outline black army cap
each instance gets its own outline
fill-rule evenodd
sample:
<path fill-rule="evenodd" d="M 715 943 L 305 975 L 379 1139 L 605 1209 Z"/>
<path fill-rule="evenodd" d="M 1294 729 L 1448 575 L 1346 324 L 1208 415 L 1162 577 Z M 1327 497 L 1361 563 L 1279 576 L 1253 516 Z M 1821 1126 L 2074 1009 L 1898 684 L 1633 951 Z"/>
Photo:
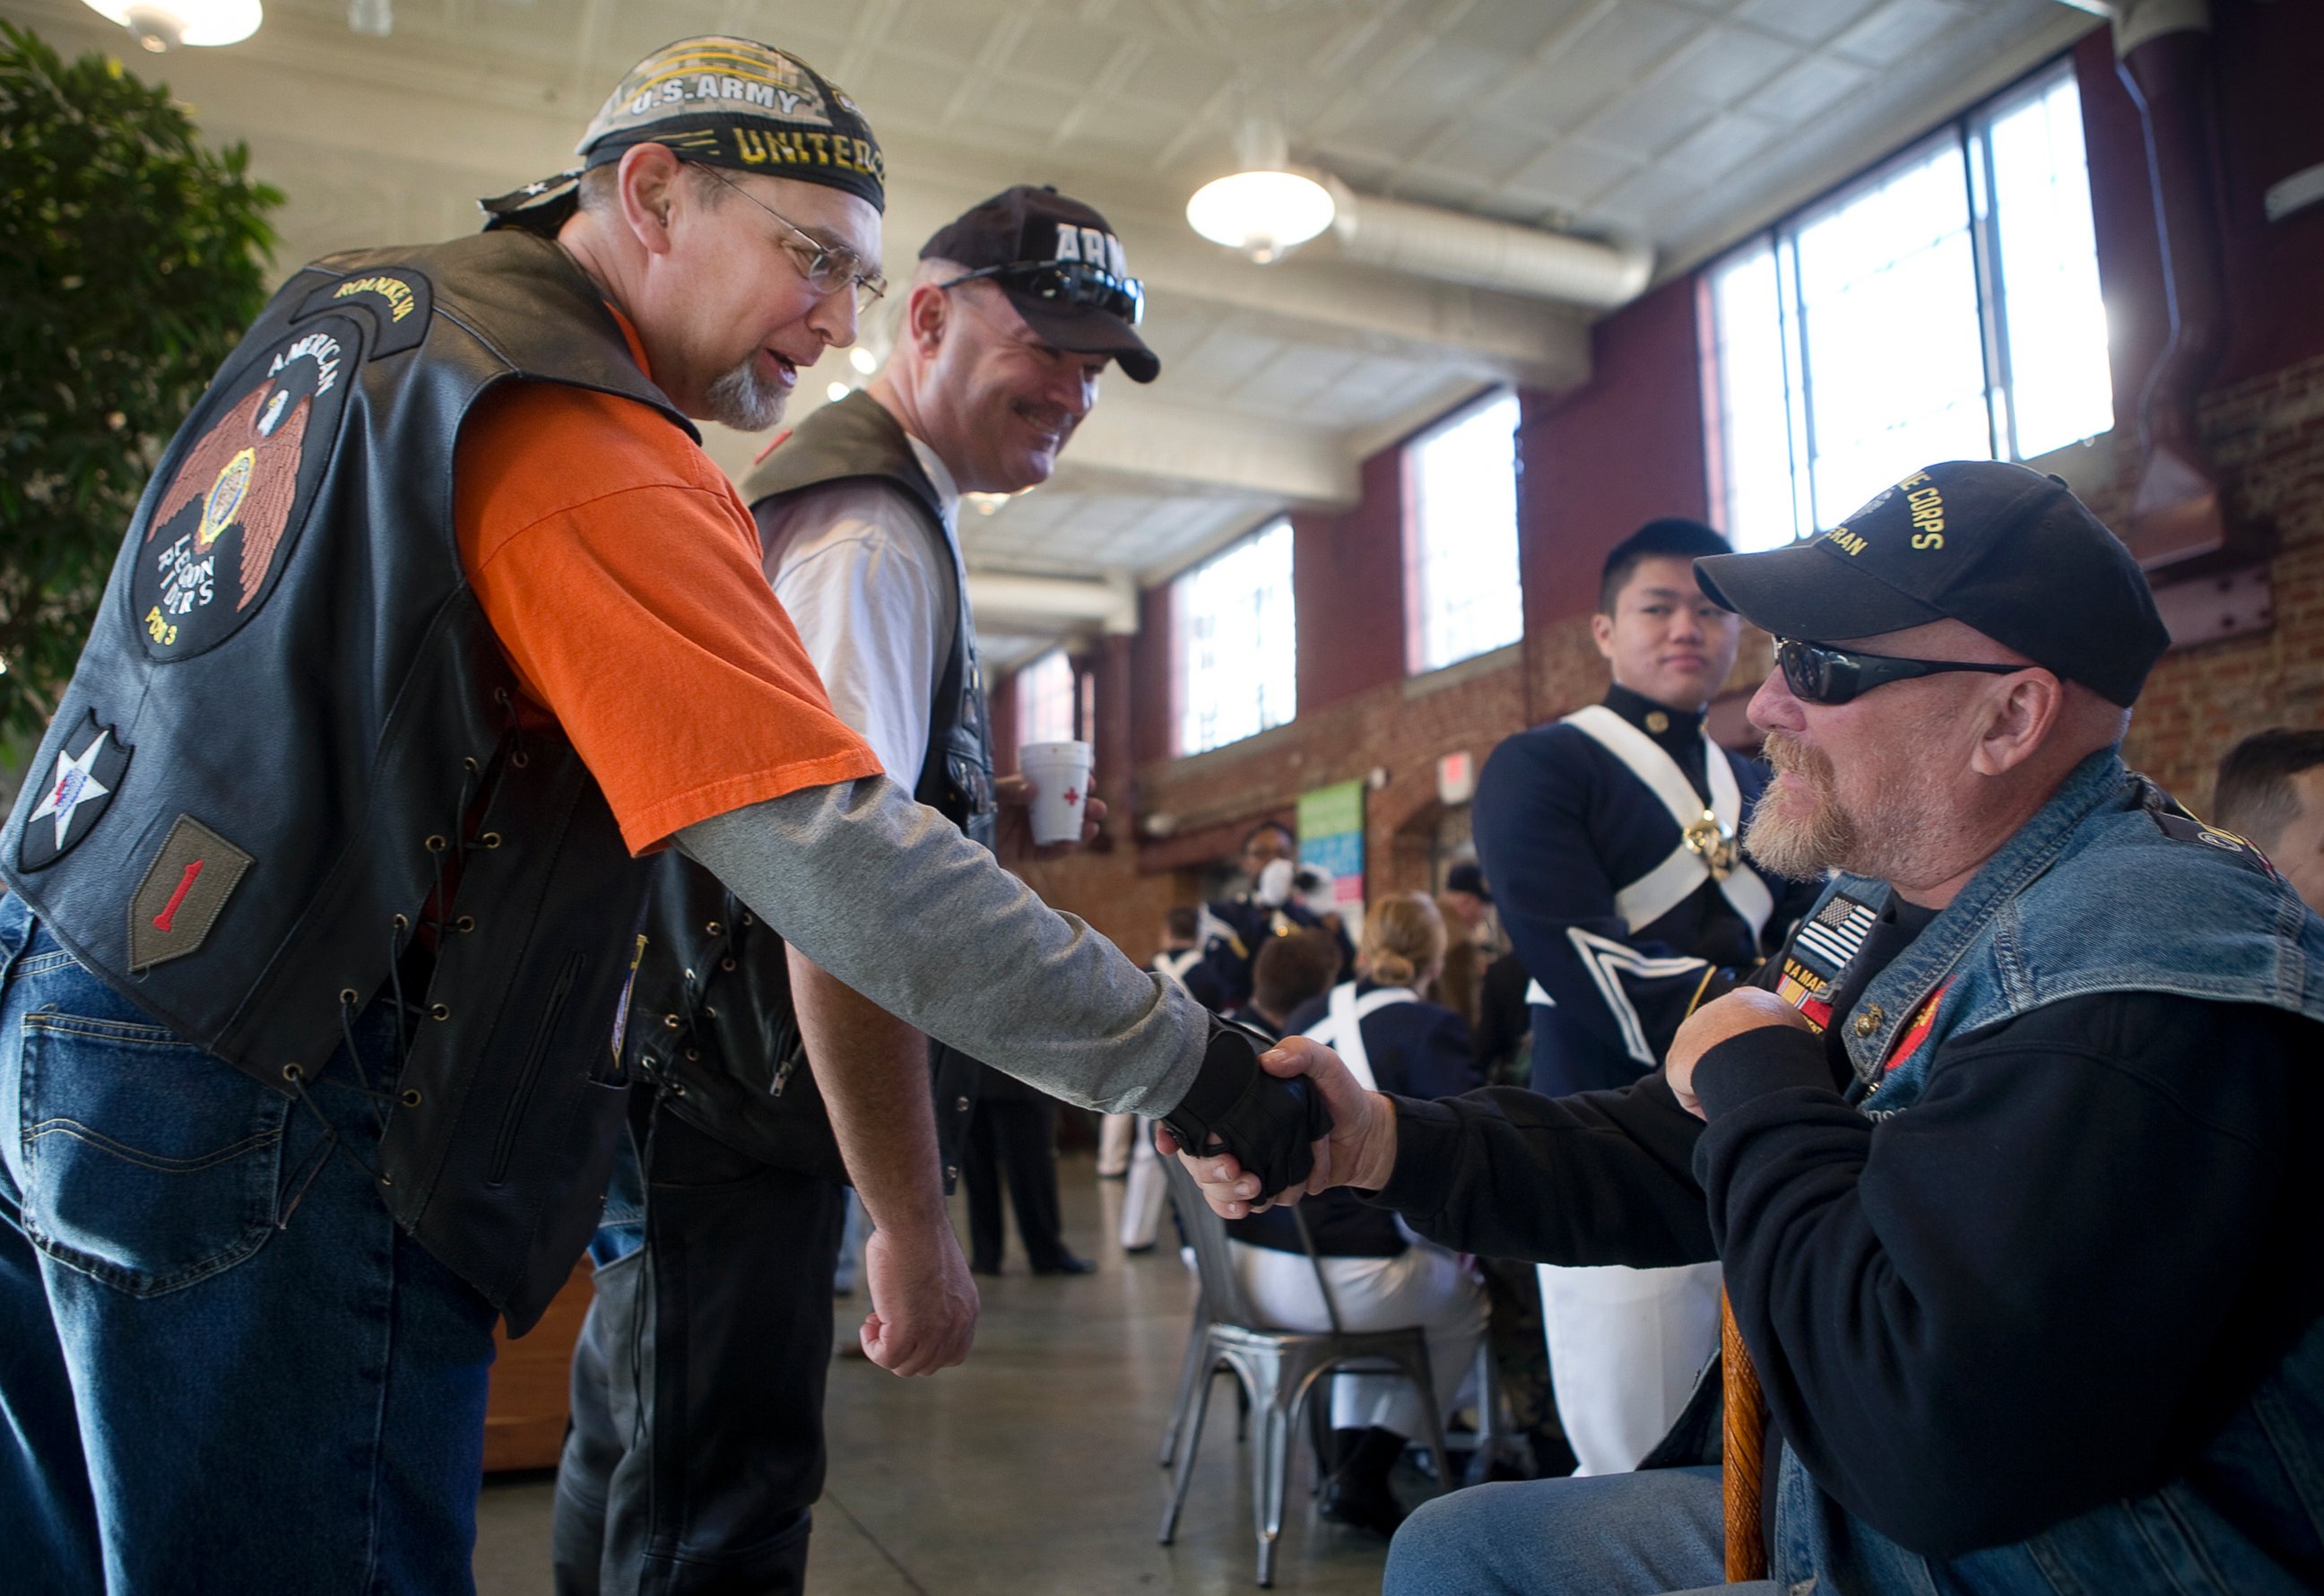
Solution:
<path fill-rule="evenodd" d="M 1079 354 L 1111 354 L 1127 376 L 1143 384 L 1158 375 L 1158 361 L 1135 329 L 1143 316 L 1143 284 L 1129 275 L 1121 244 L 1101 214 L 1050 188 L 1019 184 L 982 202 L 931 236 L 919 258 L 949 261 L 968 269 L 967 277 L 992 279 L 1035 334 L 1057 348 Z"/>
<path fill-rule="evenodd" d="M 2060 480 L 2012 463 L 1957 460 L 1932 465 L 1885 490 L 1819 540 L 1771 551 L 1704 558 L 1695 563 L 1698 582 L 1711 598 L 1777 636 L 1809 641 L 1855 641 L 1945 619 L 1956 620 L 2121 706 L 2130 706 L 2170 641 L 2144 575 L 2126 547 Z"/>

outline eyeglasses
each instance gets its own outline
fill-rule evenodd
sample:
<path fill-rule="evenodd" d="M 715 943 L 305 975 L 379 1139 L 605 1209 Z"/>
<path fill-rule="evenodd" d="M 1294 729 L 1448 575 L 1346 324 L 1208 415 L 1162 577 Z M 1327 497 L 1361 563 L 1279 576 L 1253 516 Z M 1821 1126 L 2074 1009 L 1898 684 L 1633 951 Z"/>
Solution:
<path fill-rule="evenodd" d="M 701 171 L 770 215 L 796 236 L 775 240 L 795 261 L 809 286 L 818 293 L 827 295 L 852 286 L 858 309 L 881 300 L 888 288 L 888 279 L 875 268 L 869 266 L 856 252 L 847 246 L 824 243 L 724 175 L 716 168 L 696 160 L 685 163 Z"/>
<path fill-rule="evenodd" d="M 1060 262 L 1020 262 L 975 270 L 937 286 L 946 290 L 974 279 L 992 279 L 1004 287 L 1046 300 L 1102 309 L 1137 327 L 1142 320 L 1144 300 L 1142 282 L 1139 279 L 1120 277 L 1087 263 Z"/>
<path fill-rule="evenodd" d="M 1838 706 L 1890 682 L 1950 672 L 2009 674 L 2030 668 L 2018 665 L 1923 660 L 1854 652 L 1815 642 L 1776 638 L 1775 655 L 1792 695 L 1802 702 L 1825 706 Z"/>

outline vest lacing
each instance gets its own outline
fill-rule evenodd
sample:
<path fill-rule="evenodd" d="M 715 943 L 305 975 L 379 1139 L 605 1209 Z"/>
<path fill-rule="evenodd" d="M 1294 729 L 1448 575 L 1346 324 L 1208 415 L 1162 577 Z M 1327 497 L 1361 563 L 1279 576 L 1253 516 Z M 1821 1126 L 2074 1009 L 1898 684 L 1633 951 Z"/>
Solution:
<path fill-rule="evenodd" d="M 505 687 L 493 689 L 493 701 L 504 713 L 497 755 L 486 769 L 473 756 L 465 757 L 451 835 L 430 834 L 423 844 L 431 862 L 432 889 L 419 922 L 400 912 L 391 919 L 387 954 L 387 977 L 394 1040 L 382 1083 L 400 1078 L 411 1047 L 401 967 L 424 922 L 430 946 L 439 953 L 447 934 L 475 931 L 475 917 L 448 913 L 473 849 L 496 850 L 503 842 L 498 832 L 479 829 L 492 809 L 508 770 L 530 765 L 521 723 L 512 695 Z M 321 1140 L 286 1175 L 282 1188 L 290 1193 L 275 1225 L 283 1229 L 335 1152 L 344 1151 L 375 1184 L 392 1185 L 392 1178 L 345 1139 L 309 1092 L 307 1072 L 294 1062 L 281 1072 L 301 1107 L 321 1129 Z M 422 1100 L 417 1088 L 374 1084 L 354 1029 L 363 1006 L 362 995 L 350 986 L 337 995 L 343 1048 L 356 1078 L 352 1082 L 321 1075 L 315 1083 L 367 1099 L 382 1142 L 386 1139 L 396 1107 L 417 1108 Z M 438 1021 L 449 1018 L 448 1008 L 438 1002 L 427 1011 Z"/>

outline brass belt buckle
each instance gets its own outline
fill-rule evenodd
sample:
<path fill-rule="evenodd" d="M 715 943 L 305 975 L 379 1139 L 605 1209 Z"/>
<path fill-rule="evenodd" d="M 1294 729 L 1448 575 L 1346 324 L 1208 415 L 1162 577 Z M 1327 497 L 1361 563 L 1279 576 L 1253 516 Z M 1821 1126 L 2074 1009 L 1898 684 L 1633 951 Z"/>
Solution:
<path fill-rule="evenodd" d="M 1700 818 L 1686 826 L 1683 834 L 1686 846 L 1704 860 L 1714 881 L 1723 881 L 1733 871 L 1738 860 L 1738 849 L 1735 836 L 1720 826 L 1713 811 L 1705 808 Z"/>

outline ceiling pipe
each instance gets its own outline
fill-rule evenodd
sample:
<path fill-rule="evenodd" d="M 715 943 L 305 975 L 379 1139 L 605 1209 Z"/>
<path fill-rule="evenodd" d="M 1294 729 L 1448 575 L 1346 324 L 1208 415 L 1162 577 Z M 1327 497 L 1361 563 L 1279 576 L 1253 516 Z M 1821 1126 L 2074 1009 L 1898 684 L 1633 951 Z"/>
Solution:
<path fill-rule="evenodd" d="M 1131 635 L 1139 631 L 1139 601 L 1135 586 L 1126 580 L 1091 580 L 971 571 L 968 580 L 969 600 L 981 625 L 998 631 L 1031 630 L 1041 631 L 1093 627 L 1111 635 Z"/>
<path fill-rule="evenodd" d="M 1378 196 L 1360 196 L 1333 182 L 1337 210 L 1333 225 L 1342 256 L 1368 265 L 1471 286 L 1554 299 L 1600 309 L 1615 309 L 1638 297 L 1651 278 L 1655 254 L 1650 245 L 1610 244 Z"/>

